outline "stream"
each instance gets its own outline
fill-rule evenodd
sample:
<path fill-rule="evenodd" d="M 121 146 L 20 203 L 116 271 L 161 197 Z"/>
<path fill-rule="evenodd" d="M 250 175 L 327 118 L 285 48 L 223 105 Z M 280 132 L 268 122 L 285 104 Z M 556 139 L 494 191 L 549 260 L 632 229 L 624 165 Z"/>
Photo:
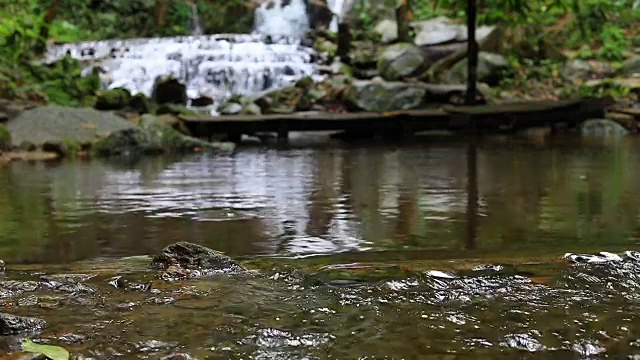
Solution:
<path fill-rule="evenodd" d="M 284 146 L 243 146 L 233 155 L 199 153 L 182 156 L 52 162 L 15 162 L 0 171 L 0 256 L 8 266 L 0 282 L 0 312 L 45 319 L 44 331 L 28 335 L 39 343 L 62 346 L 80 359 L 186 359 L 385 359 L 640 358 L 640 256 L 637 252 L 640 230 L 640 140 L 622 139 L 611 142 L 561 138 L 548 142 L 496 137 L 474 141 L 431 138 L 406 144 L 345 144 L 322 141 Z M 176 241 L 189 241 L 221 251 L 256 271 L 235 275 L 218 275 L 183 281 L 164 281 L 149 267 L 150 257 Z M 0 354 L 18 350 L 24 335 L 0 337 Z M 601 251 L 620 255 L 607 258 L 596 255 Z M 566 253 L 594 255 L 564 257 Z"/>

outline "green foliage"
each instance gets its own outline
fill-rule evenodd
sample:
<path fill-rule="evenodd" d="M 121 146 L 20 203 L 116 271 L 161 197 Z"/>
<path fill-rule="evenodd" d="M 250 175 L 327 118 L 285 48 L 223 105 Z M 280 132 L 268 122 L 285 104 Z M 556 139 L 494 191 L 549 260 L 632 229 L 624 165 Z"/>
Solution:
<path fill-rule="evenodd" d="M 609 23 L 604 25 L 600 37 L 603 44 L 601 48 L 599 49 L 598 54 L 601 58 L 614 61 L 624 60 L 624 52 L 630 45 L 629 41 L 619 26 L 614 24 Z"/>

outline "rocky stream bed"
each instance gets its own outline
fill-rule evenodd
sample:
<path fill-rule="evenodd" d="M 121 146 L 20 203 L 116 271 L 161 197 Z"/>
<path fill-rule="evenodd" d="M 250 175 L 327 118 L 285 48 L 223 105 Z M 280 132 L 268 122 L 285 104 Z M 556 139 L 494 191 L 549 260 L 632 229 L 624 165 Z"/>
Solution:
<path fill-rule="evenodd" d="M 470 355 L 493 358 L 597 357 L 639 354 L 638 298 L 640 255 L 631 251 L 618 255 L 610 253 L 505 259 L 411 260 L 386 256 L 384 261 L 374 261 L 375 254 L 356 256 L 345 263 L 348 253 L 332 258 L 290 259 L 258 258 L 235 261 L 217 252 L 188 242 L 169 246 L 154 258 L 144 256 L 116 259 L 97 259 L 73 264 L 48 266 L 9 265 L 0 283 L 0 349 L 8 354 L 1 359 L 33 359 L 32 355 L 20 352 L 20 343 L 27 337 L 38 343 L 66 347 L 75 359 L 141 358 L 186 359 L 243 358 L 401 358 L 463 358 Z"/>

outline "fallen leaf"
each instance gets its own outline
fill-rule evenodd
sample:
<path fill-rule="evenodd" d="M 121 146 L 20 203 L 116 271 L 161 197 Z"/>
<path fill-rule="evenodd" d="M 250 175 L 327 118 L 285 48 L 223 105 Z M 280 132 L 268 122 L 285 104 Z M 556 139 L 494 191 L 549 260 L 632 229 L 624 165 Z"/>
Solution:
<path fill-rule="evenodd" d="M 31 339 L 25 339 L 21 345 L 23 351 L 27 352 L 36 353 L 40 353 L 44 355 L 53 360 L 69 360 L 70 356 L 69 352 L 65 349 L 61 347 L 57 346 L 49 345 L 43 345 L 34 343 Z"/>

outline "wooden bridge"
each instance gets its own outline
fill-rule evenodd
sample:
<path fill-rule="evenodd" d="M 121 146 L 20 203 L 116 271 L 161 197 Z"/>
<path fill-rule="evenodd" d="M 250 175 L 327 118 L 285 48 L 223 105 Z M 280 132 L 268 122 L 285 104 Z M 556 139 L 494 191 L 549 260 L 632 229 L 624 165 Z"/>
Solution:
<path fill-rule="evenodd" d="M 549 127 L 555 130 L 575 128 L 581 122 L 595 118 L 604 118 L 607 107 L 613 104 L 613 100 L 607 97 L 556 101 L 547 101 L 494 105 L 460 106 L 446 105 L 439 109 L 427 110 L 412 110 L 383 113 L 358 112 L 354 113 L 303 113 L 256 115 L 232 115 L 209 117 L 181 116 L 184 124 L 194 136 L 211 138 L 217 134 L 226 134 L 231 141 L 239 141 L 242 134 L 275 133 L 280 140 L 286 140 L 290 131 L 338 131 L 357 134 L 380 134 L 393 137 L 407 136 L 419 132 L 433 130 L 445 130 L 459 132 L 508 133 L 534 127 Z"/>

